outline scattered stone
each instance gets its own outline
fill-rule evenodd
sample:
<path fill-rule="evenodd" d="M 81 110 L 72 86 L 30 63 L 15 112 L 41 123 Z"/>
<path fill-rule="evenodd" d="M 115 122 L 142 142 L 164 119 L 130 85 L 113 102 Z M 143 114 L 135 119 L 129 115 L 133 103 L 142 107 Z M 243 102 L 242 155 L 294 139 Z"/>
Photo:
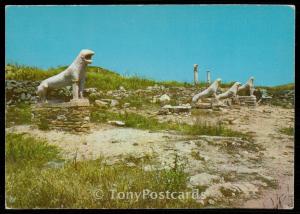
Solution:
<path fill-rule="evenodd" d="M 227 183 L 223 183 L 213 184 L 214 185 L 208 187 L 205 191 L 201 193 L 200 197 L 197 201 L 203 204 L 203 205 L 210 204 L 209 199 L 213 200 L 214 202 L 223 200 L 224 197 L 233 196 L 235 196 L 239 194 L 243 194 L 245 196 L 244 197 L 248 198 L 252 195 L 258 192 L 258 187 L 250 183 L 244 182 L 235 183 L 225 182 Z"/>
<path fill-rule="evenodd" d="M 189 113 L 191 110 L 191 106 L 188 104 L 184 104 L 186 105 L 176 106 L 166 105 L 162 107 L 158 113 L 160 115 L 162 115 L 170 113 L 176 114 L 183 113 L 187 113 L 185 112 Z"/>
<path fill-rule="evenodd" d="M 126 91 L 126 89 L 122 86 L 120 86 L 119 89 L 121 91 Z"/>
<path fill-rule="evenodd" d="M 169 102 L 171 100 L 169 96 L 166 94 L 163 95 L 159 98 L 160 102 L 165 103 L 165 102 Z"/>
<path fill-rule="evenodd" d="M 112 99 L 110 105 L 111 107 L 115 107 L 115 106 L 119 105 L 119 101 Z"/>
<path fill-rule="evenodd" d="M 93 93 L 97 93 L 98 92 L 97 88 L 86 88 L 85 87 L 84 92 L 89 94 Z M 67 85 L 67 87 L 68 87 L 68 86 Z"/>
<path fill-rule="evenodd" d="M 130 103 L 124 103 L 123 107 L 126 108 L 130 107 Z"/>
<path fill-rule="evenodd" d="M 209 199 L 208 202 L 210 205 L 214 205 L 215 203 L 215 201 L 213 199 Z"/>
<path fill-rule="evenodd" d="M 21 96 L 21 100 L 26 100 L 26 96 L 25 93 L 22 93 Z"/>
<path fill-rule="evenodd" d="M 272 113 L 272 111 L 270 110 L 265 109 L 264 108 L 263 113 Z"/>
<path fill-rule="evenodd" d="M 211 109 L 212 108 L 212 104 L 211 103 L 207 103 L 199 102 L 195 104 L 194 107 L 194 108 L 205 109 Z"/>
<path fill-rule="evenodd" d="M 111 166 L 117 163 L 119 160 L 115 159 L 112 160 L 108 159 L 106 160 L 105 161 L 105 165 L 110 166 Z"/>
<path fill-rule="evenodd" d="M 44 166 L 48 168 L 55 168 L 56 169 L 64 167 L 64 162 L 62 161 L 58 162 L 56 161 L 50 161 L 48 162 L 44 165 Z"/>
<path fill-rule="evenodd" d="M 157 98 L 155 97 L 153 97 L 152 100 L 149 101 L 152 103 L 156 103 L 157 102 Z"/>
<path fill-rule="evenodd" d="M 125 164 L 129 167 L 135 167 L 137 165 L 134 163 L 130 162 Z"/>
<path fill-rule="evenodd" d="M 109 104 L 107 102 L 100 100 L 95 100 L 95 105 L 99 107 L 108 107 Z"/>
<path fill-rule="evenodd" d="M 122 121 L 108 121 L 109 124 L 120 126 L 125 126 L 125 123 Z"/>
<path fill-rule="evenodd" d="M 64 115 L 58 115 L 57 118 L 57 120 L 63 120 L 63 121 L 67 120 L 66 116 Z"/>

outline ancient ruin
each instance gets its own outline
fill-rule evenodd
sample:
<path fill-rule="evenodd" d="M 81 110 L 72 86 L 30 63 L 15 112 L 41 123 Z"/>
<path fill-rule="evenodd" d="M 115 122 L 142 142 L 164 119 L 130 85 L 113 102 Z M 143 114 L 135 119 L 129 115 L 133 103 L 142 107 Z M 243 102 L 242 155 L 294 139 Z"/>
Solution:
<path fill-rule="evenodd" d="M 206 89 L 203 91 L 195 95 L 192 99 L 193 106 L 197 108 L 207 109 L 223 107 L 230 106 L 233 104 L 244 105 L 244 106 L 255 107 L 256 105 L 256 97 L 254 94 L 255 89 L 254 86 L 254 77 L 250 77 L 248 81 L 242 86 L 240 82 L 236 82 L 226 91 L 222 93 L 218 94 L 217 93 L 221 79 L 219 78 Z M 243 92 L 243 96 L 238 94 L 238 92 Z M 245 96 L 244 94 L 250 94 Z M 220 100 L 224 100 L 223 102 Z"/>
<path fill-rule="evenodd" d="M 67 131 L 80 132 L 85 132 L 89 130 L 90 113 L 89 106 L 89 100 L 83 98 L 83 94 L 86 74 L 86 68 L 88 64 L 92 63 L 91 57 L 95 54 L 92 50 L 83 49 L 70 66 L 64 71 L 41 82 L 38 88 L 37 93 L 41 101 L 33 109 L 33 118 L 40 128 L 54 129 Z M 72 85 L 72 94 L 73 96 L 70 102 L 48 103 L 46 97 L 48 89 L 54 89 L 63 87 Z"/>
<path fill-rule="evenodd" d="M 88 64 L 92 63 L 92 59 L 91 58 L 95 53 L 92 51 L 87 49 L 83 49 L 68 68 L 62 72 L 45 80 L 41 82 L 37 89 L 37 93 L 40 98 L 42 102 L 47 102 L 46 98 L 47 92 L 50 89 L 60 88 L 65 86 L 72 85 L 73 95 L 73 99 L 83 98 L 83 92 L 85 81 L 86 72 L 85 70 Z"/>
<path fill-rule="evenodd" d="M 240 82 L 235 82 L 227 91 L 216 96 L 218 97 L 215 97 L 219 100 L 222 99 L 234 97 L 237 95 L 238 89 L 241 84 Z"/>
<path fill-rule="evenodd" d="M 248 81 L 243 85 L 238 88 L 238 92 L 241 91 L 245 90 L 249 90 L 249 96 L 252 96 L 255 90 L 254 85 L 254 77 L 250 77 Z"/>
<path fill-rule="evenodd" d="M 197 85 L 198 83 L 198 65 L 196 64 L 194 64 L 194 84 Z"/>
<path fill-rule="evenodd" d="M 238 92 L 243 91 L 249 92 L 249 95 L 243 96 L 237 96 L 238 99 L 241 105 L 247 105 L 245 106 L 255 107 L 256 105 L 256 96 L 254 94 L 255 89 L 254 86 L 254 77 L 250 77 L 248 81 L 245 84 L 238 88 Z"/>
<path fill-rule="evenodd" d="M 192 98 L 192 102 L 195 103 L 200 99 L 211 96 L 216 97 L 217 94 L 216 93 L 220 83 L 221 83 L 221 79 L 219 78 L 213 82 L 208 88 L 201 92 L 197 94 Z"/>
<path fill-rule="evenodd" d="M 72 132 L 74 133 L 83 132 L 88 132 L 90 128 L 90 111 L 89 107 L 90 105 L 88 99 L 79 99 L 77 100 L 72 100 L 71 102 L 55 103 L 47 103 L 35 105 L 32 111 L 33 113 L 33 121 L 37 124 L 40 129 L 49 129 Z"/>

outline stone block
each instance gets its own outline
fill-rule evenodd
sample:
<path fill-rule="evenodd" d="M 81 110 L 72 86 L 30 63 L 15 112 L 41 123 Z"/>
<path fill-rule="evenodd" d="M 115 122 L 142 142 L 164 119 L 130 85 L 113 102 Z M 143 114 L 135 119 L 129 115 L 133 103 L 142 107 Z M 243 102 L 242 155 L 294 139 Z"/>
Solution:
<path fill-rule="evenodd" d="M 33 109 L 33 114 L 34 116 L 32 121 L 39 126 L 43 123 L 46 123 L 50 129 L 75 132 L 85 132 L 89 131 L 90 125 L 89 126 L 90 116 L 90 105 L 88 99 L 75 99 L 69 102 L 59 103 L 47 103 L 37 104 Z"/>

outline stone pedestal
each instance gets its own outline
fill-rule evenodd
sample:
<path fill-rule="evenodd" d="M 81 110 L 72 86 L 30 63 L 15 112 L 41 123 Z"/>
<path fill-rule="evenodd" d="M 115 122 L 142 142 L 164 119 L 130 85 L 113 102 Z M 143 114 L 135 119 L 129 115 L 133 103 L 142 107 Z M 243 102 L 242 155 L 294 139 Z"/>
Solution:
<path fill-rule="evenodd" d="M 256 107 L 256 98 L 253 94 L 253 96 L 238 96 L 238 99 L 240 103 L 240 105 L 243 105 L 251 107 Z"/>
<path fill-rule="evenodd" d="M 74 99 L 69 102 L 57 103 L 42 103 L 36 104 L 33 110 L 33 122 L 38 125 L 39 129 L 50 129 L 66 131 L 75 132 L 88 132 L 90 128 L 90 104 L 88 99 Z"/>

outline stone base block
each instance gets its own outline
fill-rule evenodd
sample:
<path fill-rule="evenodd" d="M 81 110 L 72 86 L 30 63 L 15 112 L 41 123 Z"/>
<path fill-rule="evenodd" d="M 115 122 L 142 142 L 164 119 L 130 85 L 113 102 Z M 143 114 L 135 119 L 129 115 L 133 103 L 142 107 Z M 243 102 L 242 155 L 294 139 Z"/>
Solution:
<path fill-rule="evenodd" d="M 39 103 L 34 107 L 32 111 L 33 115 L 33 122 L 38 125 L 39 129 L 51 129 L 64 131 L 77 132 L 88 132 L 90 128 L 90 105 L 88 99 L 76 99 L 69 102 L 57 103 Z"/>
<path fill-rule="evenodd" d="M 238 96 L 238 101 L 239 99 L 240 105 L 242 105 L 252 107 L 256 107 L 256 98 L 253 94 L 253 96 Z"/>
<path fill-rule="evenodd" d="M 191 107 L 190 105 L 174 106 L 168 105 L 164 105 L 166 106 L 163 106 L 161 110 L 157 113 L 160 114 L 176 113 L 178 114 L 183 113 L 187 113 L 191 112 Z"/>

